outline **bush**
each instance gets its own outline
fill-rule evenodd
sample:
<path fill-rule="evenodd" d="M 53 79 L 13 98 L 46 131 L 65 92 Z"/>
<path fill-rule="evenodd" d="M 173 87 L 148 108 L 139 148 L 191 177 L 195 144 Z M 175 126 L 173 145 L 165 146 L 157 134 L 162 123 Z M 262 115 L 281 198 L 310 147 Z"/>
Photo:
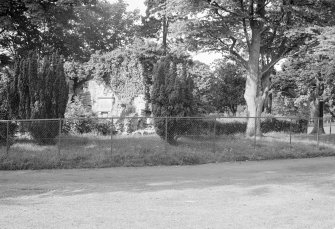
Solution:
<path fill-rule="evenodd" d="M 293 133 L 305 133 L 307 132 L 307 128 L 308 122 L 307 120 L 300 119 L 295 122 L 292 122 L 284 120 L 279 120 L 275 118 L 266 118 L 261 124 L 261 129 L 263 133 L 272 132 L 289 132 L 291 131 Z"/>
<path fill-rule="evenodd" d="M 110 135 L 112 132 L 111 130 L 113 129 L 114 130 L 114 127 L 113 123 L 111 121 L 107 120 L 103 120 L 102 122 L 98 122 L 95 124 L 95 128 L 94 128 L 97 133 L 105 136 L 106 135 Z M 114 132 L 113 130 L 113 135 L 114 133 Z"/>
<path fill-rule="evenodd" d="M 189 125 L 189 127 L 184 129 L 185 131 L 180 133 L 180 135 L 202 135 L 209 136 L 213 134 L 213 130 L 215 125 L 215 135 L 231 135 L 241 133 L 245 133 L 247 124 L 242 122 L 235 122 L 223 123 L 218 121 L 201 119 L 194 119 L 191 123 L 184 122 L 181 126 Z M 289 121 L 283 120 L 279 120 L 275 118 L 267 118 L 261 122 L 261 129 L 263 133 L 274 132 L 287 132 L 292 131 L 292 133 L 306 133 L 307 129 L 308 121 L 303 119 L 300 119 L 295 122 L 290 123 Z"/>
<path fill-rule="evenodd" d="M 246 123 L 236 122 L 226 123 L 218 122 L 220 121 L 209 120 L 201 119 L 203 120 L 195 119 L 190 123 L 191 127 L 183 134 L 192 135 L 202 135 L 209 136 L 213 134 L 215 127 L 215 134 L 218 135 L 228 135 L 240 133 L 244 133 L 246 130 Z"/>
<path fill-rule="evenodd" d="M 75 97 L 73 102 L 69 103 L 66 110 L 65 117 L 65 121 L 62 128 L 62 133 L 69 134 L 78 134 L 89 133 L 95 130 L 96 124 L 96 117 L 94 113 L 85 108 L 80 100 L 76 97 Z"/>
<path fill-rule="evenodd" d="M 50 55 L 46 55 L 42 58 L 37 51 L 30 52 L 27 56 L 20 59 L 16 58 L 14 65 L 13 73 L 10 80 L 7 84 L 8 111 L 11 117 L 16 117 L 22 119 L 49 119 L 62 118 L 65 112 L 66 106 L 68 99 L 68 86 L 63 67 L 63 58 L 57 52 Z M 38 143 L 43 144 L 53 143 L 55 138 L 59 132 L 59 124 L 52 125 L 48 122 L 38 122 L 34 121 L 28 125 L 28 130 L 30 131 L 31 135 Z"/>
<path fill-rule="evenodd" d="M 30 123 L 28 129 L 31 135 L 35 140 L 38 144 L 44 145 L 55 144 L 56 142 L 55 138 L 58 136 L 59 132 L 59 122 L 58 120 L 52 121 L 47 121 L 41 120 L 43 121 L 34 121 Z"/>
<path fill-rule="evenodd" d="M 163 139 L 167 138 L 168 143 L 173 144 L 175 144 L 176 138 L 183 135 L 187 135 L 189 134 L 191 129 L 192 129 L 192 123 L 191 119 L 187 118 L 168 118 L 167 121 L 167 127 L 166 124 L 166 119 L 164 118 L 156 118 L 155 121 L 155 129 L 157 134 Z M 167 130 L 167 137 L 166 134 L 166 128 Z"/>
<path fill-rule="evenodd" d="M 194 115 L 194 107 L 193 89 L 194 87 L 192 78 L 189 75 L 187 70 L 189 66 L 187 57 L 180 57 L 171 54 L 161 59 L 155 67 L 154 71 L 152 93 L 151 99 L 153 115 L 160 118 L 155 120 L 154 125 L 156 132 L 159 136 L 170 144 L 175 144 L 178 136 L 186 132 L 190 126 L 189 119 L 180 119 L 176 118 L 168 120 L 167 124 L 164 117 L 186 117 Z"/>

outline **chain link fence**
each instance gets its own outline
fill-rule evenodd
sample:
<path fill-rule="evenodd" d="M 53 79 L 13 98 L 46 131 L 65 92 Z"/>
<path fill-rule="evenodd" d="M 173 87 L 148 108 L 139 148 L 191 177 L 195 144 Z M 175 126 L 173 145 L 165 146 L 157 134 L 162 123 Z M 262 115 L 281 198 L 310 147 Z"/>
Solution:
<path fill-rule="evenodd" d="M 244 117 L 142 117 L 135 116 L 131 117 L 122 117 L 87 119 L 10 120 L 0 120 L 0 154 L 5 156 L 11 154 L 32 154 L 38 151 L 47 157 L 60 157 L 64 158 L 77 156 L 78 160 L 94 157 L 113 158 L 113 160 L 122 160 L 126 157 L 139 157 L 144 158 L 149 153 L 154 154 L 158 152 L 173 153 L 186 152 L 223 155 L 227 157 L 239 155 L 241 151 L 263 148 L 274 154 L 284 148 L 290 149 L 295 146 L 308 145 L 318 148 L 323 147 L 335 148 L 335 124 L 332 119 L 304 119 L 293 117 L 263 117 L 249 118 L 256 126 L 248 136 L 246 136 L 248 118 Z M 257 134 L 257 127 L 262 134 Z"/>

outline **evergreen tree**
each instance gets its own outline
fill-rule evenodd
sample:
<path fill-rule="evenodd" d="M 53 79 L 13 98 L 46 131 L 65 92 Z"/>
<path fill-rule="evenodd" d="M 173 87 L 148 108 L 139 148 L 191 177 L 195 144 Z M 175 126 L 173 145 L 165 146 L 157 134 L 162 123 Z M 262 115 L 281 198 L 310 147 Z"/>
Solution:
<path fill-rule="evenodd" d="M 179 58 L 173 55 L 169 55 L 160 59 L 154 71 L 154 80 L 151 99 L 153 115 L 162 118 L 155 119 L 155 128 L 157 133 L 162 139 L 166 139 L 168 143 L 175 144 L 178 136 L 186 132 L 191 126 L 187 118 L 178 118 L 181 117 L 186 117 L 194 115 L 193 106 L 194 108 L 193 93 L 193 82 L 187 71 L 188 64 L 186 58 Z"/>
<path fill-rule="evenodd" d="M 50 56 L 45 56 L 42 61 L 38 56 L 36 52 L 30 52 L 28 56 L 19 60 L 17 60 L 14 66 L 14 73 L 12 78 L 8 85 L 9 105 L 9 109 L 12 117 L 16 117 L 22 119 L 48 119 L 63 118 L 65 111 L 68 98 L 68 87 L 64 73 L 62 57 L 58 53 L 54 53 Z M 54 124 L 43 121 L 34 121 L 28 128 L 34 139 L 43 144 L 48 143 L 52 143 L 53 140 L 58 134 L 59 125 Z M 14 108 L 18 105 L 19 109 Z"/>
<path fill-rule="evenodd" d="M 0 120 L 10 120 L 8 103 L 8 99 L 7 86 L 10 74 L 10 73 L 9 69 L 5 68 L 4 68 L 0 70 Z M 4 145 L 8 146 L 10 145 L 7 145 L 9 139 L 9 143 L 12 144 L 15 133 L 17 129 L 17 124 L 14 122 L 8 122 L 10 123 L 0 121 L 0 145 Z M 6 129 L 9 128 L 8 130 Z"/>

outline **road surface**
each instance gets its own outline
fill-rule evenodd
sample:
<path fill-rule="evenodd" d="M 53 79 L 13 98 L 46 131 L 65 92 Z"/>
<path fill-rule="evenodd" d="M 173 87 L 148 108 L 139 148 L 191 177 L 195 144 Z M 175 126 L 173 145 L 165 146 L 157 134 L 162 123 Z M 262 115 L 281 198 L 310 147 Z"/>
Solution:
<path fill-rule="evenodd" d="M 0 228 L 154 228 L 230 228 L 281 228 L 319 228 L 335 229 L 335 157 L 323 158 L 212 164 L 193 166 L 169 167 L 119 168 L 67 170 L 14 171 L 0 171 Z"/>

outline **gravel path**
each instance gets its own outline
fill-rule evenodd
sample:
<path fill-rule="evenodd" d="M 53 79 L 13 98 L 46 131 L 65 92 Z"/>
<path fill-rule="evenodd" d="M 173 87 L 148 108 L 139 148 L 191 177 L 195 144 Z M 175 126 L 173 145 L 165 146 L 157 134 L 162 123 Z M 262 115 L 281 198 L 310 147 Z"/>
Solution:
<path fill-rule="evenodd" d="M 172 167 L 123 168 L 67 170 L 17 171 L 0 171 L 0 228 L 137 228 L 248 228 L 319 228 L 335 229 L 335 157 L 309 159 L 213 164 L 194 166 Z"/>

